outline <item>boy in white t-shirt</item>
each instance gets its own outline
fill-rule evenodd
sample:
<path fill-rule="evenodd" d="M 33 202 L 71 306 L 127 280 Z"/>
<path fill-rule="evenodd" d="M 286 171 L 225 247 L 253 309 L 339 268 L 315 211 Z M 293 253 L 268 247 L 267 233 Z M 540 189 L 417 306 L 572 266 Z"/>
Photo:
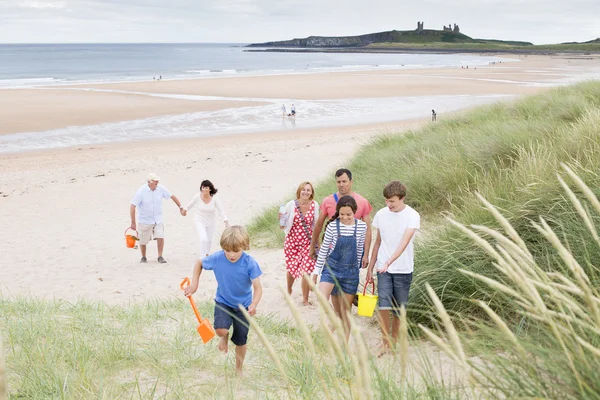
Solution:
<path fill-rule="evenodd" d="M 414 254 L 413 241 L 416 230 L 420 228 L 420 214 L 404 202 L 407 187 L 399 181 L 393 181 L 384 187 L 383 194 L 386 200 L 386 207 L 377 212 L 373 221 L 373 225 L 377 230 L 377 235 L 367 273 L 367 283 L 373 282 L 373 270 L 375 266 L 378 273 L 379 318 L 383 336 L 383 354 L 391 349 L 390 336 L 390 309 L 393 313 L 391 336 L 395 343 L 398 338 L 400 323 L 400 308 L 407 305 L 410 286 L 414 268 Z"/>

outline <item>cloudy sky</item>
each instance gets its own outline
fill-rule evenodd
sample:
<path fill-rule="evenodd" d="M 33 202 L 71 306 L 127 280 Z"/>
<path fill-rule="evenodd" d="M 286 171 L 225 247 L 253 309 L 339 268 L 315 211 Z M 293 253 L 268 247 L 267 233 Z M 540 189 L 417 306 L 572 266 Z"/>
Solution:
<path fill-rule="evenodd" d="M 538 44 L 572 41 L 586 41 L 600 37 L 600 0 L 426 0 L 412 1 L 390 0 L 117 0 L 0 0 L 0 43 L 125 42 L 218 42 L 241 43 L 298 38 L 314 35 L 325 36 L 355 35 L 395 29 L 400 30 L 415 29 L 417 21 L 425 21 L 425 29 L 441 29 L 444 24 L 458 23 L 463 33 L 476 38 L 482 38 L 529 41 Z"/>

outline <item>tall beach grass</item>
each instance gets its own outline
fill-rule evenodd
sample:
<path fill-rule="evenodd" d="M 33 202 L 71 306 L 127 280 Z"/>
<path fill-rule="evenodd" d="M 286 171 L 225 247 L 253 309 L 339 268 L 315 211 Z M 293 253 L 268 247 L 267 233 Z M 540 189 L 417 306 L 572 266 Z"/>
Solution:
<path fill-rule="evenodd" d="M 572 232 L 564 229 L 559 235 L 542 217 L 529 223 L 536 232 L 539 247 L 544 244 L 557 253 L 549 269 L 544 255 L 536 254 L 503 214 L 482 196 L 477 196 L 482 208 L 496 223 L 497 229 L 474 225 L 468 227 L 448 218 L 458 236 L 463 236 L 483 251 L 494 265 L 495 271 L 491 274 L 477 274 L 466 268 L 456 270 L 459 274 L 479 282 L 485 290 L 464 300 L 472 303 L 481 313 L 449 313 L 435 290 L 426 282 L 424 289 L 432 306 L 429 310 L 430 325 L 418 324 L 418 328 L 424 336 L 448 356 L 455 374 L 452 380 L 445 382 L 438 372 L 443 366 L 432 361 L 432 353 L 425 351 L 423 342 L 412 339 L 410 333 L 415 327 L 414 320 L 407 319 L 405 311 L 401 316 L 402 330 L 395 354 L 385 363 L 376 357 L 368 339 L 373 333 L 370 327 L 360 326 L 355 318 L 351 318 L 351 344 L 346 344 L 342 334 L 341 321 L 334 315 L 325 298 L 317 293 L 323 314 L 321 328 L 325 337 L 326 357 L 312 345 L 310 335 L 303 335 L 306 346 L 303 361 L 319 376 L 309 384 L 292 379 L 295 375 L 286 366 L 286 355 L 269 352 L 290 392 L 299 388 L 305 391 L 303 398 L 313 397 L 322 388 L 323 398 L 381 399 L 444 398 L 463 399 L 600 399 L 600 294 L 588 271 L 597 269 L 582 266 L 568 247 Z M 600 247 L 600 238 L 593 219 L 600 214 L 600 202 L 592 190 L 564 163 L 561 174 L 556 178 L 576 215 L 578 222 L 594 240 L 593 246 Z M 420 362 L 408 356 L 409 346 L 415 346 L 422 357 L 431 357 Z M 511 316 L 519 315 L 519 321 L 501 316 L 505 304 L 511 307 Z M 306 330 L 306 324 L 298 317 L 296 321 L 300 331 Z M 419 369 L 419 375 L 407 377 L 407 371 Z M 261 339 L 267 347 L 270 339 L 261 334 Z M 296 307 L 284 292 L 293 311 Z M 260 324 L 253 323 L 255 329 L 260 332 Z M 337 330 L 332 334 L 330 330 L 332 326 Z"/>
<path fill-rule="evenodd" d="M 486 254 L 466 237 L 459 236 L 443 215 L 449 215 L 461 223 L 497 226 L 497 221 L 482 207 L 475 193 L 479 193 L 501 210 L 535 255 L 539 255 L 541 268 L 550 269 L 557 256 L 555 250 L 540 241 L 529 221 L 542 215 L 554 229 L 571 231 L 570 245 L 578 262 L 585 266 L 600 255 L 577 217 L 554 174 L 560 163 L 567 163 L 594 192 L 600 185 L 600 82 L 586 82 L 574 86 L 557 88 L 511 103 L 502 103 L 481 107 L 403 134 L 378 137 L 359 151 L 348 165 L 355 175 L 354 189 L 371 201 L 376 210 L 384 206 L 382 188 L 390 180 L 400 180 L 408 186 L 407 203 L 416 209 L 422 216 L 422 233 L 417 239 L 414 290 L 411 294 L 412 312 L 427 311 L 430 304 L 424 283 L 429 282 L 450 312 L 479 312 L 468 299 L 481 291 L 480 283 L 458 272 L 458 267 L 467 268 L 473 272 L 491 274 L 495 269 Z M 271 209 L 256 219 L 250 230 L 258 244 L 273 247 L 282 246 L 282 236 L 276 224 L 276 209 Z M 336 191 L 332 178 L 316 187 L 317 199 Z"/>
<path fill-rule="evenodd" d="M 381 338 L 375 323 L 352 318 L 350 344 L 343 339 L 341 323 L 321 297 L 317 297 L 322 311 L 319 327 L 307 326 L 287 294 L 294 321 L 285 321 L 265 313 L 253 320 L 244 378 L 236 378 L 233 355 L 220 355 L 213 344 L 202 345 L 195 330 L 197 323 L 184 297 L 127 306 L 114 306 L 88 301 L 68 302 L 30 298 L 0 299 L 0 393 L 10 399 L 238 399 L 242 398 L 409 399 L 478 399 L 499 398 L 600 399 L 600 306 L 598 261 L 600 257 L 600 178 L 600 83 L 592 82 L 554 90 L 513 103 L 489 106 L 401 135 L 380 137 L 361 150 L 348 167 L 355 173 L 356 191 L 368 197 L 376 208 L 383 206 L 382 185 L 397 178 L 409 186 L 408 203 L 421 212 L 424 232 L 417 240 L 415 277 L 408 312 L 402 315 L 401 336 L 393 356 L 375 357 Z M 278 247 L 282 240 L 276 222 L 276 209 L 272 209 L 253 224 L 253 241 Z M 317 186 L 318 198 L 336 190 L 333 179 Z M 201 314 L 212 315 L 212 303 L 199 303 Z M 2 352 L 7 370 L 2 372 Z"/>

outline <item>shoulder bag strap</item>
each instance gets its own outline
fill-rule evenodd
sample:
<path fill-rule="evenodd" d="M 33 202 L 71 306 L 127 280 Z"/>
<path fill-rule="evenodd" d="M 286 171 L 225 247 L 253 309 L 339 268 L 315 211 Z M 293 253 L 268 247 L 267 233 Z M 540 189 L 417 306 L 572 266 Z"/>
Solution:
<path fill-rule="evenodd" d="M 312 237 L 312 234 L 311 236 L 310 231 L 307 225 L 303 214 L 300 208 L 298 200 L 295 200 L 295 204 L 298 214 L 299 212 L 301 222 L 302 222 L 303 227 L 309 239 L 313 238 Z"/>

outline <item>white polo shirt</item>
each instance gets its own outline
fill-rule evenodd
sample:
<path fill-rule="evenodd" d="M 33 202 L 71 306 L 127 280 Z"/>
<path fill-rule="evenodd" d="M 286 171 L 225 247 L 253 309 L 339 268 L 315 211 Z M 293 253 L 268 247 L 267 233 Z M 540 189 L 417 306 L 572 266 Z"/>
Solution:
<path fill-rule="evenodd" d="M 151 190 L 147 183 L 145 184 L 138 189 L 131 202 L 131 204 L 137 207 L 138 211 L 138 222 L 144 224 L 151 225 L 163 223 L 162 200 L 171 198 L 172 196 L 171 192 L 166 188 L 160 184 L 158 184 L 156 190 Z"/>

